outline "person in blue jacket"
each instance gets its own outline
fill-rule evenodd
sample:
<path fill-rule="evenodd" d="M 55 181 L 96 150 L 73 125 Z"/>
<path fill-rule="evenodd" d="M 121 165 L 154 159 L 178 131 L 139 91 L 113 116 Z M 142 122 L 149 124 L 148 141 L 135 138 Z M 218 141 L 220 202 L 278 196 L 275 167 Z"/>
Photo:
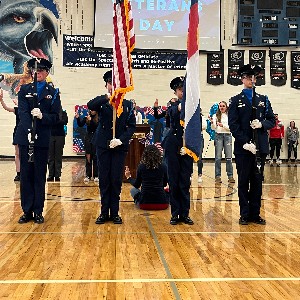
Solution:
<path fill-rule="evenodd" d="M 14 143 L 19 145 L 20 157 L 20 183 L 21 205 L 24 213 L 19 219 L 18 223 L 26 223 L 33 219 L 35 223 L 39 224 L 44 222 L 43 212 L 45 197 L 45 187 L 48 157 L 49 144 L 51 133 L 51 126 L 56 124 L 59 120 L 59 114 L 61 107 L 61 103 L 58 91 L 46 82 L 46 78 L 52 65 L 47 59 L 38 59 L 34 58 L 28 61 L 28 66 L 34 73 L 35 65 L 37 68 L 37 96 L 35 96 L 35 83 L 31 83 L 22 85 L 18 94 L 18 110 L 20 120 L 14 138 Z M 36 134 L 34 138 L 34 147 L 33 162 L 29 162 L 29 142 L 33 125 L 33 118 L 36 118 Z M 37 107 L 34 106 L 34 97 L 37 97 Z"/>
<path fill-rule="evenodd" d="M 246 65 L 241 67 L 238 71 L 244 86 L 241 93 L 231 98 L 229 102 L 228 120 L 230 131 L 235 139 L 234 148 L 235 159 L 238 176 L 238 191 L 240 210 L 240 216 L 239 223 L 246 226 L 250 221 L 265 226 L 266 222 L 260 215 L 261 200 L 262 192 L 263 170 L 267 154 L 269 153 L 269 147 L 267 130 L 273 128 L 275 124 L 275 119 L 271 105 L 267 96 L 261 95 L 255 92 L 255 88 L 256 77 L 259 73 L 261 68 L 257 66 Z"/>
<path fill-rule="evenodd" d="M 136 128 L 136 121 L 132 102 L 124 99 L 122 104 L 123 108 L 123 112 L 116 118 L 115 129 L 115 137 L 113 137 L 113 108 L 109 101 L 109 95 L 102 95 L 90 100 L 87 104 L 88 108 L 93 111 L 97 111 L 99 116 L 99 123 L 93 138 L 93 142 L 96 147 L 96 151 L 98 162 L 99 184 L 101 199 L 101 212 L 95 223 L 98 224 L 104 224 L 107 220 L 112 220 L 114 224 L 122 224 L 122 219 L 119 215 L 119 203 L 124 169 L 125 159 L 129 146 L 129 142 Z M 112 94 L 112 71 L 107 71 L 103 77 L 109 94 Z"/>

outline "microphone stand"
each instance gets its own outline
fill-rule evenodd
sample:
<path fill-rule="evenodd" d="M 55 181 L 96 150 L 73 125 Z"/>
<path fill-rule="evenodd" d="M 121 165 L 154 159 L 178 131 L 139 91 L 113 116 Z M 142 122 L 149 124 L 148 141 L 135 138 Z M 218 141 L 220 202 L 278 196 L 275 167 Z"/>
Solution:
<path fill-rule="evenodd" d="M 256 152 L 255 156 L 257 169 L 257 173 L 261 174 L 261 158 L 259 148 L 258 133 L 258 129 L 253 129 L 253 137 L 252 135 L 253 142 L 256 148 Z M 255 87 L 254 76 L 256 75 L 253 75 L 252 78 L 252 121 L 256 119 L 257 119 L 256 114 L 257 108 L 254 104 L 256 92 L 255 94 Z"/>
<path fill-rule="evenodd" d="M 28 153 L 29 157 L 28 158 L 28 162 L 34 162 L 34 149 L 35 139 L 37 138 L 36 134 L 36 130 L 37 118 L 36 116 L 32 118 L 32 127 L 30 132 L 29 149 Z M 35 61 L 34 78 L 34 91 L 33 95 L 32 104 L 31 102 L 32 109 L 38 107 L 37 82 L 37 61 Z"/>

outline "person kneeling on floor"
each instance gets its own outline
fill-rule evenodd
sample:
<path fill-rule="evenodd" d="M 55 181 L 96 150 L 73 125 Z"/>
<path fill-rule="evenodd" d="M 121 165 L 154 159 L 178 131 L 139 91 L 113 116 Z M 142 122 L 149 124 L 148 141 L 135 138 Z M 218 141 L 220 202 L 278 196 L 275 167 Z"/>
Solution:
<path fill-rule="evenodd" d="M 169 208 L 169 193 L 167 188 L 165 188 L 168 184 L 167 169 L 166 165 L 162 163 L 162 158 L 161 153 L 158 148 L 154 145 L 150 145 L 145 148 L 141 158 L 141 160 L 137 170 L 137 175 L 136 180 L 132 178 L 128 166 L 125 166 L 125 175 L 127 179 L 133 186 L 130 192 L 133 198 L 135 203 L 139 206 L 140 209 L 151 210 L 161 210 Z"/>

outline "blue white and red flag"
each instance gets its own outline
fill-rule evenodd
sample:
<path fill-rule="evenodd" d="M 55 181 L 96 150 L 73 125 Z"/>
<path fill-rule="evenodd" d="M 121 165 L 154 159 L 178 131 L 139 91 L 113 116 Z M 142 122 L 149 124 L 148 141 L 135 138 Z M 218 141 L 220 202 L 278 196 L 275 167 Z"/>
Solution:
<path fill-rule="evenodd" d="M 199 160 L 200 149 L 201 133 L 200 99 L 200 87 L 199 76 L 200 72 L 199 67 L 199 37 L 198 33 L 199 27 L 199 23 L 198 0 L 191 0 L 191 4 L 189 18 L 189 24 L 187 42 L 187 49 L 188 55 L 186 69 L 186 77 L 184 85 L 184 95 L 181 108 L 181 119 L 184 120 L 184 144 L 186 153 L 192 157 L 197 161 Z"/>

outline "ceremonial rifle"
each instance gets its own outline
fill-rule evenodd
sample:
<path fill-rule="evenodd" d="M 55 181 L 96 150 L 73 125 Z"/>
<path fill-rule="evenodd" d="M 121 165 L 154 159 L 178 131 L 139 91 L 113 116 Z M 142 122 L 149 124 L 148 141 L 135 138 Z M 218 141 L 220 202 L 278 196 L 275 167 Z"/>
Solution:
<path fill-rule="evenodd" d="M 253 137 L 252 135 L 253 142 L 256 148 L 256 152 L 255 157 L 256 161 L 257 171 L 259 173 L 261 173 L 261 158 L 259 148 L 258 133 L 258 129 L 256 128 L 254 129 L 253 130 Z M 252 78 L 252 117 L 252 121 L 256 119 L 257 119 L 256 114 L 257 108 L 254 104 L 256 92 L 255 94 L 255 89 L 254 76 L 256 75 L 253 75 Z"/>
<path fill-rule="evenodd" d="M 34 147 L 35 141 L 37 137 L 36 134 L 36 130 L 37 118 L 35 115 L 32 119 L 32 127 L 30 131 L 29 149 L 28 154 L 29 155 L 28 162 L 34 162 Z M 38 103 L 37 84 L 37 61 L 35 61 L 34 76 L 34 91 L 31 106 L 31 110 L 38 107 Z"/>

